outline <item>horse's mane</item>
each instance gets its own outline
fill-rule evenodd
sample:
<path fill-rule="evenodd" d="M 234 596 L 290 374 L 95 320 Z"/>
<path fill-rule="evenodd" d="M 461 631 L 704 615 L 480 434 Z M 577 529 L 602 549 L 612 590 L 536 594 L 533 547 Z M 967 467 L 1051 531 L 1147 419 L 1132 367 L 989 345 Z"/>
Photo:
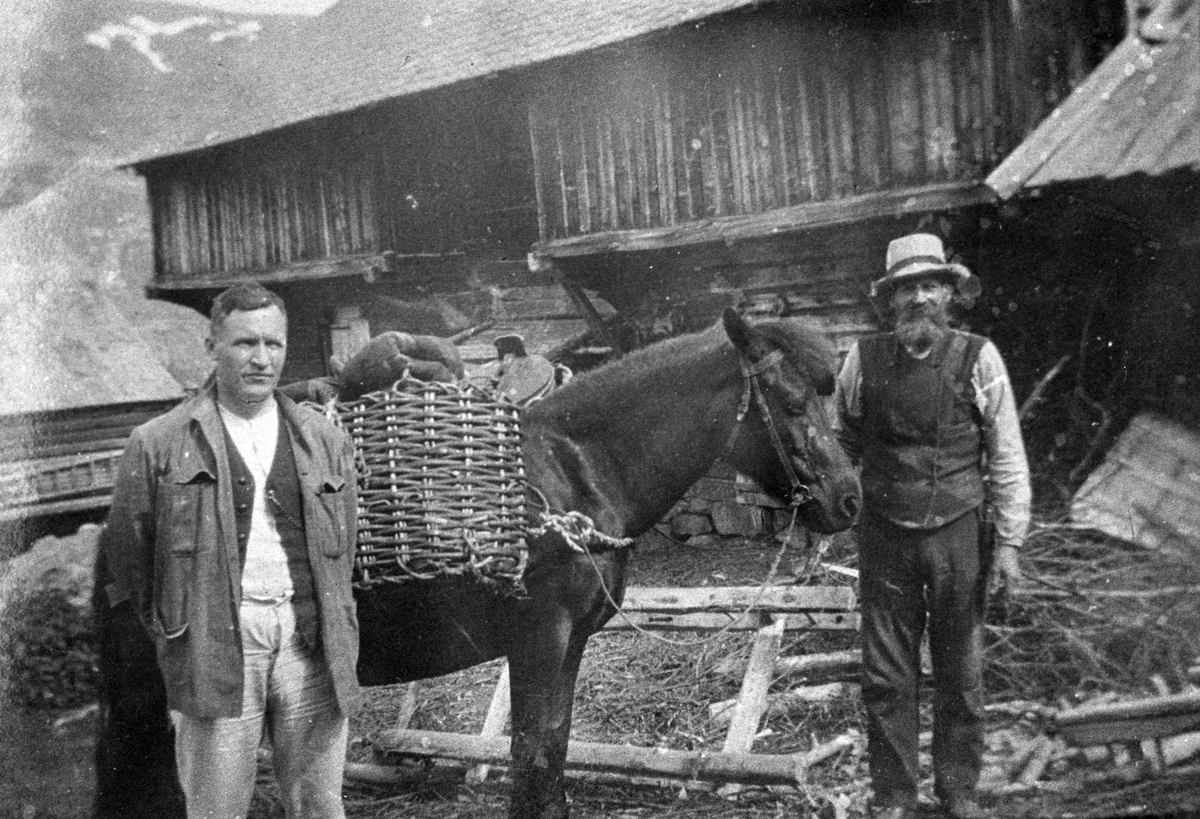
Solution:
<path fill-rule="evenodd" d="M 602 405 L 609 405 L 627 395 L 632 400 L 640 400 L 662 386 L 663 373 L 674 366 L 713 359 L 723 351 L 731 355 L 733 347 L 720 321 L 705 330 L 660 341 L 577 376 L 552 395 L 550 400 L 534 406 L 544 411 L 553 409 L 556 414 L 589 414 Z M 837 356 L 825 335 L 795 318 L 765 320 L 751 326 L 782 351 L 787 359 L 799 368 L 821 394 L 832 393 Z"/>
<path fill-rule="evenodd" d="M 829 395 L 833 393 L 838 363 L 836 351 L 827 336 L 822 332 L 796 318 L 771 320 L 753 325 L 754 329 L 762 334 L 773 344 L 781 349 L 787 359 L 797 366 L 820 394 Z"/>

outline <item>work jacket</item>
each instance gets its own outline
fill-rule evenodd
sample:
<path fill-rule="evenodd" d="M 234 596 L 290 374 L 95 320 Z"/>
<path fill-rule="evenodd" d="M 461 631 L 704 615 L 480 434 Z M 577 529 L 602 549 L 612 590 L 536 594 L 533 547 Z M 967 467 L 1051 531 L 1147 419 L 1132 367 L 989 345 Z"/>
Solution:
<path fill-rule="evenodd" d="M 130 599 L 155 643 L 171 709 L 199 718 L 239 716 L 243 697 L 243 664 L 239 615 L 242 579 L 228 449 L 213 389 L 209 389 L 134 430 L 120 466 L 108 520 L 101 538 L 110 573 L 109 599 L 114 605 Z M 300 485 L 305 540 L 317 604 L 321 650 L 332 675 L 339 707 L 345 715 L 351 713 L 361 698 L 355 672 L 358 649 L 358 626 L 351 586 L 356 530 L 356 479 L 352 446 L 348 437 L 317 412 L 276 393 L 281 419 L 290 438 Z"/>

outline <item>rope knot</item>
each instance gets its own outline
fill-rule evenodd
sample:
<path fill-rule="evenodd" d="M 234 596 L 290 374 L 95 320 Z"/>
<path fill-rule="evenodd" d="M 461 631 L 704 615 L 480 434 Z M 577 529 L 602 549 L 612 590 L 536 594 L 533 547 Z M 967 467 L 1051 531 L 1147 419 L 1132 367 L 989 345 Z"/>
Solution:
<path fill-rule="evenodd" d="M 586 554 L 591 548 L 598 547 L 609 549 L 627 548 L 633 545 L 634 538 L 610 536 L 598 530 L 590 517 L 577 511 L 570 511 L 562 513 L 544 512 L 540 514 L 541 523 L 529 532 L 536 537 L 552 532 L 557 533 L 573 551 Z"/>

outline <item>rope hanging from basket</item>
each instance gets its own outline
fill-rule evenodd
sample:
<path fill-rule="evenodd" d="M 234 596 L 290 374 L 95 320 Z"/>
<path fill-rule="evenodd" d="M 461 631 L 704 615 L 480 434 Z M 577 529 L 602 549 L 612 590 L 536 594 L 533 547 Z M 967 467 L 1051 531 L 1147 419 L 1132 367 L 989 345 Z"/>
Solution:
<path fill-rule="evenodd" d="M 590 554 L 591 549 L 598 548 L 615 550 L 632 547 L 635 542 L 634 538 L 607 535 L 596 528 L 594 521 L 585 514 L 575 511 L 556 513 L 547 510 L 539 515 L 542 522 L 528 531 L 529 536 L 536 538 L 552 532 L 558 534 L 574 552 Z"/>

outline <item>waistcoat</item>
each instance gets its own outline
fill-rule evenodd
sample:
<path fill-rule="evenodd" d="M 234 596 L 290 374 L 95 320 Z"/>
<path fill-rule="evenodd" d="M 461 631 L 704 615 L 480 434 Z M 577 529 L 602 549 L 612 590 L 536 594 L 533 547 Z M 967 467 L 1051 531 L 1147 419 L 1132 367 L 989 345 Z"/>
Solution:
<path fill-rule="evenodd" d="M 859 343 L 862 372 L 861 399 L 864 444 L 862 478 L 865 507 L 899 525 L 919 529 L 939 528 L 982 504 L 985 494 L 982 470 L 982 430 L 970 376 L 986 338 L 958 331 L 950 331 L 923 360 L 909 357 L 892 333 L 864 337 Z"/>
<path fill-rule="evenodd" d="M 304 530 L 301 488 L 285 420 L 281 416 L 275 453 L 267 479 L 268 500 L 287 560 L 287 566 L 294 590 L 292 602 L 295 612 L 298 632 L 305 646 L 316 647 L 319 635 L 315 593 Z M 231 473 L 239 558 L 244 569 L 256 488 L 254 478 L 241 456 L 229 432 L 224 431 Z"/>

